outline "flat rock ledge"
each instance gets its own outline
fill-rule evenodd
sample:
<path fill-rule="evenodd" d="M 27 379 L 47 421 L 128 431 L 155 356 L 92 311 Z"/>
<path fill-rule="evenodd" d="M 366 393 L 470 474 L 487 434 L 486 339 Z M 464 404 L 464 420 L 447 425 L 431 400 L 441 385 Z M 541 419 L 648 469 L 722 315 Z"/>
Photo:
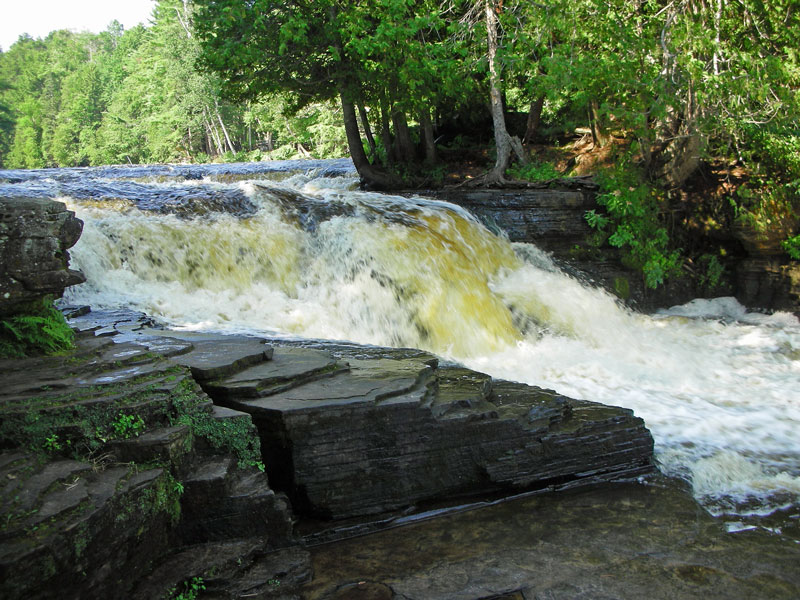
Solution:
<path fill-rule="evenodd" d="M 434 500 L 603 480 L 629 478 L 652 471 L 653 439 L 643 423 L 630 410 L 567 398 L 554 392 L 518 383 L 492 380 L 489 376 L 456 366 L 439 366 L 436 357 L 416 351 L 362 348 L 356 358 L 318 349 L 276 347 L 272 359 L 225 378 L 200 382 L 216 403 L 250 414 L 258 428 L 268 473 L 274 485 L 288 493 L 297 511 L 329 520 L 380 513 Z"/>
<path fill-rule="evenodd" d="M 0 534 L 0 594 L 3 598 L 170 597 L 198 576 L 204 581 L 206 598 L 290 597 L 312 578 L 310 556 L 294 526 L 298 518 L 380 520 L 379 513 L 424 511 L 427 503 L 455 503 L 464 498 L 626 479 L 653 472 L 653 440 L 642 421 L 627 410 L 567 398 L 549 390 L 503 381 L 454 365 L 440 365 L 435 357 L 423 352 L 319 343 L 316 348 L 238 336 L 191 335 L 158 330 L 144 317 L 114 312 L 76 313 L 71 322 L 78 331 L 77 350 L 70 356 L 0 361 L 4 385 L 0 392 L 0 502 L 4 517 Z M 324 535 L 305 540 L 316 544 Z"/>

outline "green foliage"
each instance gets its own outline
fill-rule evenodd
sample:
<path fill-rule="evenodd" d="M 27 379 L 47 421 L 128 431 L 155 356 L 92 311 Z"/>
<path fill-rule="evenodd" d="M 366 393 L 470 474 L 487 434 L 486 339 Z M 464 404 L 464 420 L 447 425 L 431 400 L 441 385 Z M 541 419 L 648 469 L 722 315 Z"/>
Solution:
<path fill-rule="evenodd" d="M 164 470 L 153 486 L 143 489 L 137 498 L 133 501 L 123 505 L 117 512 L 115 516 L 115 521 L 125 521 L 132 518 L 142 519 L 148 521 L 162 515 L 168 516 L 171 525 L 176 525 L 180 519 L 181 511 L 180 497 L 183 490 L 176 485 L 177 481 L 168 470 Z M 129 471 L 129 476 L 135 473 L 139 468 L 132 462 Z"/>
<path fill-rule="evenodd" d="M 508 173 L 512 178 L 536 182 L 548 181 L 562 177 L 562 175 L 552 163 L 542 163 L 532 162 L 527 165 L 515 165 L 508 169 Z"/>
<path fill-rule="evenodd" d="M 789 238 L 782 243 L 783 248 L 789 255 L 792 259 L 796 260 L 800 260 L 800 234 Z"/>
<path fill-rule="evenodd" d="M 68 351 L 73 347 L 74 334 L 61 313 L 54 306 L 51 299 L 45 299 L 40 302 L 29 305 L 25 313 L 0 319 L 0 357 L 22 357 L 41 354 L 53 354 Z"/>
<path fill-rule="evenodd" d="M 661 207 L 664 201 L 659 191 L 642 179 L 641 174 L 631 167 L 627 167 L 623 164 L 614 169 L 600 174 L 598 178 L 600 186 L 597 203 L 605 208 L 605 214 L 592 210 L 587 212 L 586 219 L 589 225 L 606 235 L 609 244 L 624 250 L 630 263 L 642 271 L 647 286 L 654 289 L 668 278 L 679 273 L 681 264 L 680 252 L 669 248 L 670 239 L 666 228 L 660 220 Z"/>
<path fill-rule="evenodd" d="M 698 262 L 703 271 L 699 274 L 699 283 L 704 287 L 710 290 L 714 290 L 722 284 L 725 273 L 725 268 L 719 260 L 717 256 L 713 254 L 704 254 L 699 258 Z"/>
<path fill-rule="evenodd" d="M 145 430 L 145 424 L 141 416 L 137 415 L 120 414 L 118 418 L 110 424 L 116 438 L 127 439 L 131 437 L 136 437 Z"/>
<path fill-rule="evenodd" d="M 797 237 L 792 237 L 800 220 L 800 129 L 784 126 L 746 127 L 747 134 L 742 141 L 742 153 L 751 170 L 751 176 L 747 183 L 739 188 L 736 196 L 732 201 L 739 222 L 759 233 L 764 234 L 769 231 L 778 231 L 789 235 L 783 243 L 784 250 L 793 258 L 798 259 L 799 254 Z"/>
<path fill-rule="evenodd" d="M 177 588 L 171 588 L 165 596 L 165 600 L 196 600 L 199 594 L 207 588 L 202 577 L 192 577 L 192 578 L 184 582 Z"/>
<path fill-rule="evenodd" d="M 245 418 L 227 419 L 215 419 L 202 407 L 203 401 L 197 394 L 192 382 L 185 380 L 176 387 L 172 401 L 174 414 L 172 418 L 173 424 L 189 425 L 194 435 L 203 439 L 214 449 L 235 456 L 240 467 L 256 467 L 263 472 L 265 468 L 261 459 L 260 442 L 257 431 L 251 421 Z"/>
<path fill-rule="evenodd" d="M 49 454 L 54 454 L 60 451 L 62 447 L 57 434 L 53 433 L 46 438 L 43 447 L 44 451 Z"/>

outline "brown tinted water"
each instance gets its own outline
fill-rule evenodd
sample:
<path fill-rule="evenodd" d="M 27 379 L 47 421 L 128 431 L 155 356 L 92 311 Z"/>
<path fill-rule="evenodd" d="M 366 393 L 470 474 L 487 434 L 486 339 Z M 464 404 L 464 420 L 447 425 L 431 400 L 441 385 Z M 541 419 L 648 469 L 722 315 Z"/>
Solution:
<path fill-rule="evenodd" d="M 311 548 L 314 577 L 302 590 L 305 598 L 402 598 L 415 600 L 509 598 L 546 600 L 664 598 L 744 599 L 800 598 L 800 548 L 796 514 L 793 520 L 795 530 L 777 534 L 760 528 L 730 533 L 723 522 L 712 518 L 679 486 L 665 480 L 657 485 L 625 483 L 527 497 L 419 522 L 410 525 Z"/>

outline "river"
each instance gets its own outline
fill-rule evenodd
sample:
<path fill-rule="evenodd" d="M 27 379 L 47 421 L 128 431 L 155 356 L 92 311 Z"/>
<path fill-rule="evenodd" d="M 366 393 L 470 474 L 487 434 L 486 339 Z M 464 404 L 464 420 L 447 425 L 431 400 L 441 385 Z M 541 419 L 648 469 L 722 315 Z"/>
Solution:
<path fill-rule="evenodd" d="M 260 333 L 275 336 L 346 340 L 367 344 L 419 347 L 492 376 L 554 389 L 568 396 L 628 407 L 645 420 L 655 439 L 657 460 L 662 473 L 685 480 L 708 512 L 723 519 L 730 530 L 755 526 L 767 515 L 780 515 L 777 523 L 797 520 L 800 490 L 800 323 L 793 315 L 751 313 L 731 298 L 699 300 L 650 315 L 631 312 L 602 290 L 591 288 L 561 272 L 547 255 L 529 244 L 513 244 L 491 233 L 463 209 L 438 201 L 357 191 L 357 179 L 348 160 L 234 165 L 121 167 L 0 172 L 0 195 L 53 197 L 65 201 L 85 223 L 83 235 L 71 253 L 73 267 L 82 270 L 88 282 L 67 291 L 66 303 L 138 309 L 175 328 Z"/>

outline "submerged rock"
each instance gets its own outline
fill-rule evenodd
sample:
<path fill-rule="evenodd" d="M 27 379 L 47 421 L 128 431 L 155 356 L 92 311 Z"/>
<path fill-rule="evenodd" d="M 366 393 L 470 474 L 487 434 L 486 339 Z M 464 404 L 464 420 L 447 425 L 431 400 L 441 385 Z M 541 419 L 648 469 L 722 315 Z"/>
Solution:
<path fill-rule="evenodd" d="M 657 480 L 647 485 L 630 482 L 599 485 L 555 493 L 545 493 L 469 509 L 369 535 L 311 548 L 314 578 L 299 591 L 306 600 L 371 597 L 404 600 L 559 600 L 640 599 L 664 600 L 795 599 L 800 597 L 800 544 L 762 529 L 729 534 L 692 499 L 691 495 L 671 481 Z M 370 597 L 368 590 L 381 591 Z"/>

